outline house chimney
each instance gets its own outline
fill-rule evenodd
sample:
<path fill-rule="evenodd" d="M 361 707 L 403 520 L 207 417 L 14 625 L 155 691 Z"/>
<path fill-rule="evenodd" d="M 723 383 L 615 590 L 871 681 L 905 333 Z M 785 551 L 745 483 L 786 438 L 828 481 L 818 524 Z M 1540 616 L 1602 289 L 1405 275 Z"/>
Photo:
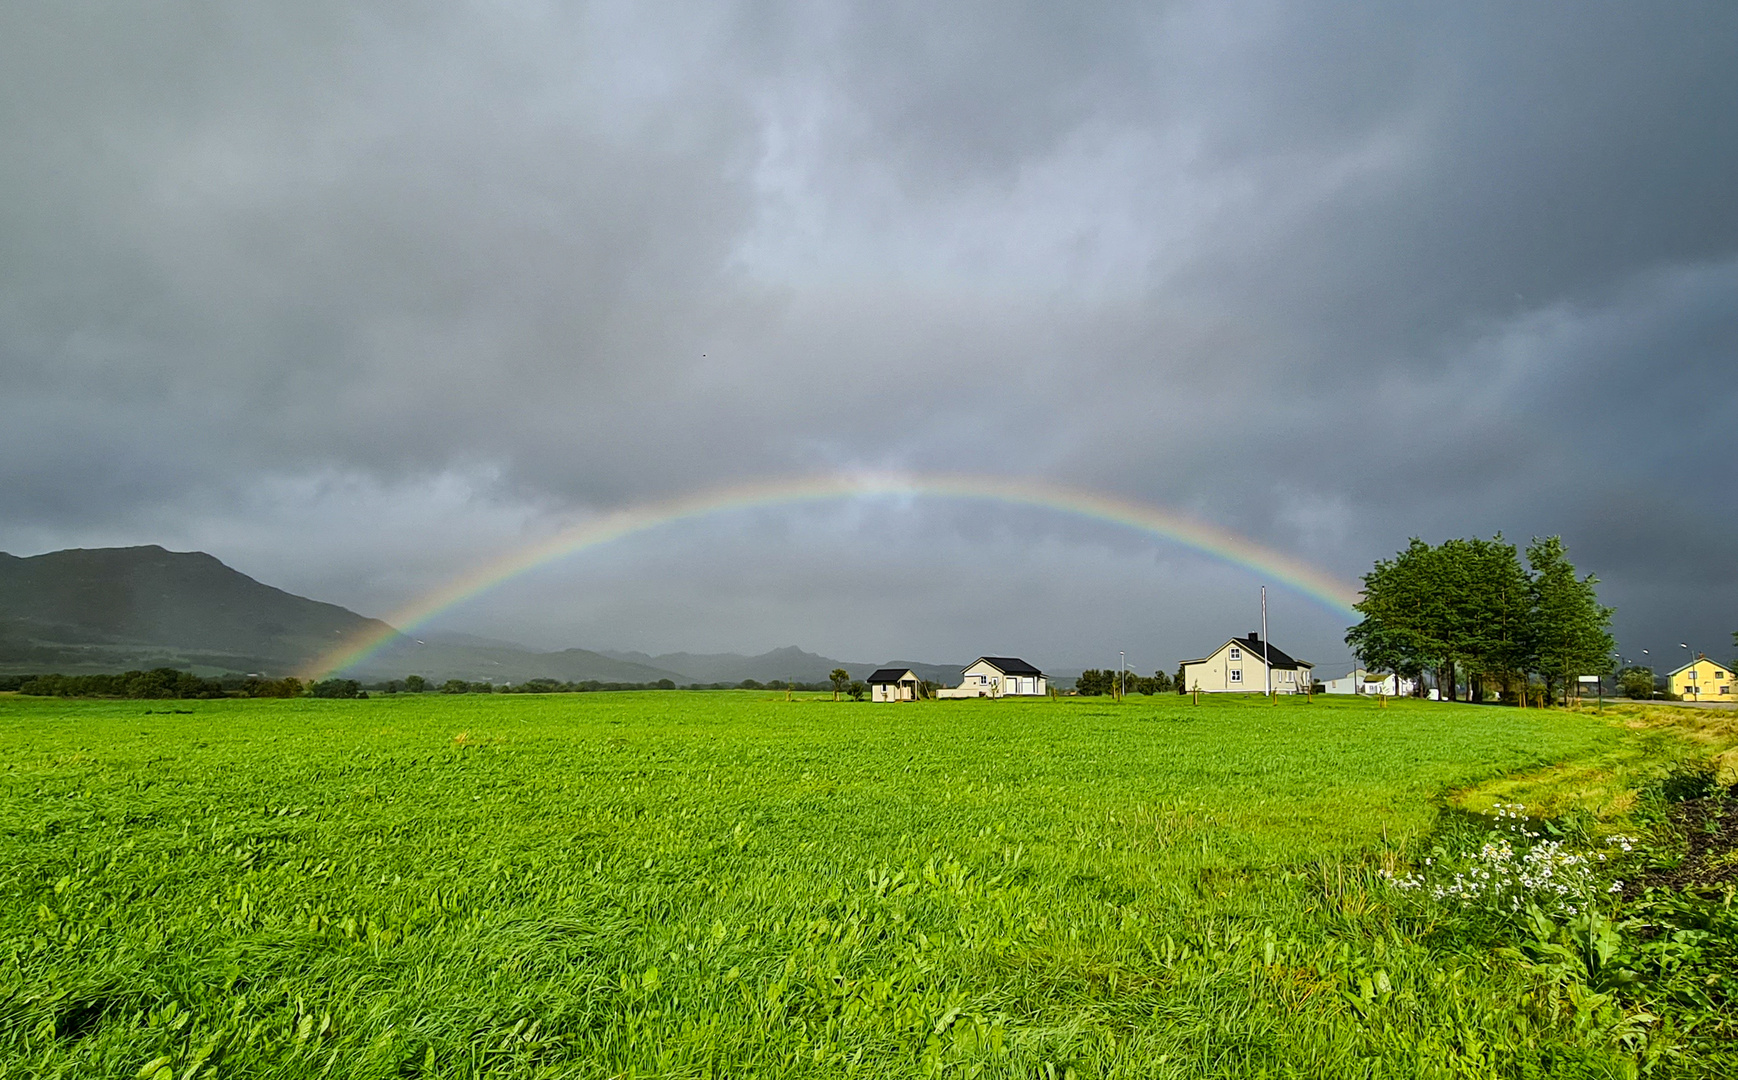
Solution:
<path fill-rule="evenodd" d="M 1247 635 L 1247 640 L 1252 643 L 1258 643 L 1260 639 L 1257 633 L 1251 632 Z"/>

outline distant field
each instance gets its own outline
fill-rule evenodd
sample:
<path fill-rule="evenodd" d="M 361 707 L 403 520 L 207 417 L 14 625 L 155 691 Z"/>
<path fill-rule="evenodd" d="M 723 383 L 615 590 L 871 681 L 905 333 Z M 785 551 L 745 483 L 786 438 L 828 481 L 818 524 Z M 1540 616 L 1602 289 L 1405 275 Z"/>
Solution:
<path fill-rule="evenodd" d="M 1518 770 L 1610 751 L 1627 733 L 1590 716 L 1425 703 L 1205 701 L 1174 697 L 869 705 L 738 692 L 399 697 L 359 701 L 86 702 L 0 697 L 0 1065 L 0 1076 L 1127 1076 L 1445 1076 L 1497 1074 L 1491 1043 L 1507 1038 L 1501 1075 L 1578 1063 L 1592 1075 L 1623 1074 L 1615 1051 L 1546 1024 L 1516 1036 L 1512 969 L 1432 953 L 1398 930 L 1371 873 L 1431 825 L 1446 790 Z"/>

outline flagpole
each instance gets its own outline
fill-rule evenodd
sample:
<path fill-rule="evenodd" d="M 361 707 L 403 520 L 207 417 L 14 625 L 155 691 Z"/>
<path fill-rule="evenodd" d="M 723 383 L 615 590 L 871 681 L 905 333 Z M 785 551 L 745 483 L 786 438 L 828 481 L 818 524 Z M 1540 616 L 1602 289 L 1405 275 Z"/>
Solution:
<path fill-rule="evenodd" d="M 1271 647 L 1268 637 L 1267 608 L 1265 594 L 1265 585 L 1260 589 L 1262 620 L 1262 644 L 1266 693 L 1272 702 L 1271 657 Z"/>

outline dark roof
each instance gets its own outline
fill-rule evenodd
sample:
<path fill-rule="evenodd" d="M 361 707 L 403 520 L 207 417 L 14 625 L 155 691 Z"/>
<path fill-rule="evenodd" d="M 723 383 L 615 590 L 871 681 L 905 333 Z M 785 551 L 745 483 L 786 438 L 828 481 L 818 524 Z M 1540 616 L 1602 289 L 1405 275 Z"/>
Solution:
<path fill-rule="evenodd" d="M 896 684 L 908 675 L 915 679 L 917 675 L 908 668 L 883 668 L 876 671 L 868 677 L 867 684 Z"/>
<path fill-rule="evenodd" d="M 1263 643 L 1258 640 L 1254 642 L 1246 642 L 1253 651 L 1267 654 L 1271 668 L 1294 669 L 1304 666 L 1313 666 L 1297 660 L 1269 643 Z"/>
<path fill-rule="evenodd" d="M 985 656 L 974 662 L 988 662 L 1006 675 L 1026 676 L 1043 676 L 1040 670 L 1021 659 L 1017 658 Z"/>
<path fill-rule="evenodd" d="M 1261 641 L 1258 635 L 1251 634 L 1247 637 L 1229 639 L 1221 648 L 1231 645 L 1235 645 L 1261 656 L 1266 655 L 1270 657 L 1269 666 L 1274 669 L 1298 669 L 1302 667 L 1314 667 L 1309 662 L 1296 660 L 1278 648 Z M 1184 661 L 1185 664 L 1203 662 L 1209 657 L 1204 657 L 1199 659 Z"/>

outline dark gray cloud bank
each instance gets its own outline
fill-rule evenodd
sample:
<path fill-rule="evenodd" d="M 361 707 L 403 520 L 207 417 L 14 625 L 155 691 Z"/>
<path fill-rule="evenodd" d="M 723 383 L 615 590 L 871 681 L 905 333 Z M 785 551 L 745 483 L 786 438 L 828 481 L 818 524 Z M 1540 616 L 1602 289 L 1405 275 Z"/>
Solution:
<path fill-rule="evenodd" d="M 1413 536 L 1563 533 L 1579 563 L 1603 577 L 1625 650 L 1725 646 L 1738 622 L 1738 490 L 1733 448 L 1738 288 L 1738 6 L 1703 5 L 843 4 L 112 5 L 70 2 L 7 5 L 0 26 L 0 547 L 16 553 L 137 541 L 206 549 L 265 580 L 379 615 L 485 558 L 611 507 L 751 478 L 855 469 L 964 471 L 1048 478 L 1188 511 L 1353 578 Z M 1049 664 L 1166 664 L 1255 625 L 1255 575 L 1100 525 L 1028 511 L 886 500 L 723 515 L 591 553 L 452 612 L 451 625 L 545 645 L 754 650 L 789 643 L 857 659 L 1019 652 Z M 1306 657 L 1336 663 L 1344 620 L 1302 596 L 1274 589 L 1277 638 Z"/>

